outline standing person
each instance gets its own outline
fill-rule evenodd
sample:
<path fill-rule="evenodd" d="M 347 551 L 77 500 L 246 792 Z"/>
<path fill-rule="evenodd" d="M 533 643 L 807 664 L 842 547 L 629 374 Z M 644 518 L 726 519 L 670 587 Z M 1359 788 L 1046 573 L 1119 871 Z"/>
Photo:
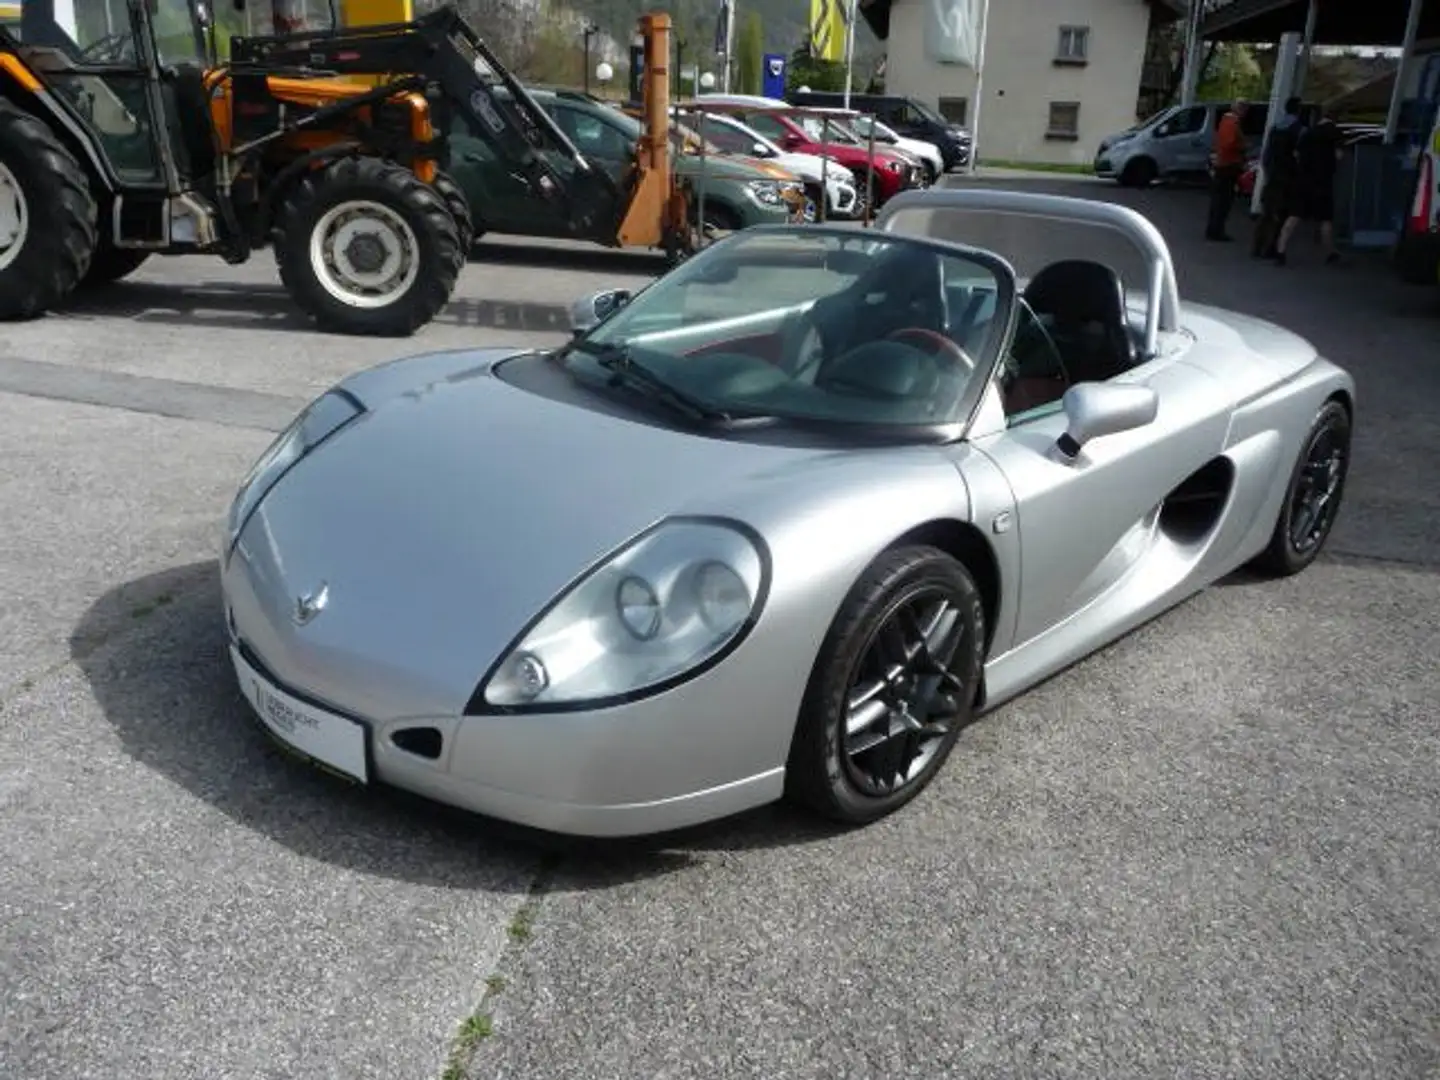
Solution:
<path fill-rule="evenodd" d="M 1304 129 L 1301 120 L 1302 102 L 1298 96 L 1291 96 L 1285 102 L 1283 115 L 1270 132 L 1262 155 L 1263 185 L 1261 196 L 1262 215 L 1254 234 L 1252 255 L 1263 258 L 1274 258 L 1278 250 L 1278 237 L 1284 223 L 1295 209 L 1299 174 L 1298 145 Z"/>
<path fill-rule="evenodd" d="M 1302 219 L 1318 224 L 1327 264 L 1339 262 L 1339 255 L 1335 247 L 1333 229 L 1335 181 L 1342 152 L 1342 135 L 1332 117 L 1322 111 L 1317 122 L 1302 135 L 1297 146 L 1296 204 L 1291 210 L 1281 230 L 1274 258 L 1277 265 L 1286 266 L 1289 242 Z"/>
<path fill-rule="evenodd" d="M 1208 218 L 1205 237 L 1213 241 L 1228 241 L 1232 239 L 1225 231 L 1234 199 L 1236 185 L 1244 167 L 1246 144 L 1240 125 L 1248 107 L 1245 102 L 1236 100 L 1221 118 L 1216 129 L 1211 158 L 1212 170 Z"/>

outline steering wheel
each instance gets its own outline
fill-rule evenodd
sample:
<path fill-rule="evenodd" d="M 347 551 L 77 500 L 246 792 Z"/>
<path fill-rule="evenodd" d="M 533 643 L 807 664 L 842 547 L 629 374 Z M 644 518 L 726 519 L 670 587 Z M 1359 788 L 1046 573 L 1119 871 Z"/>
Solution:
<path fill-rule="evenodd" d="M 974 361 L 964 349 L 948 337 L 936 331 L 919 327 L 904 327 L 896 330 L 887 335 L 885 340 L 899 342 L 908 340 L 923 347 L 929 345 L 929 351 L 935 356 L 946 359 L 953 365 L 967 374 L 973 373 L 975 366 Z"/>

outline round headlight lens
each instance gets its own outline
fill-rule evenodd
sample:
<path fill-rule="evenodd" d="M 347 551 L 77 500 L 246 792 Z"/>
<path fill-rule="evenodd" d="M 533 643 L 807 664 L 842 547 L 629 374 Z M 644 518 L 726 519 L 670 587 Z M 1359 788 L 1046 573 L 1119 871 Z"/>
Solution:
<path fill-rule="evenodd" d="M 625 629 L 637 639 L 643 641 L 651 640 L 658 633 L 662 620 L 662 613 L 659 599 L 653 587 L 643 579 L 632 575 L 622 579 L 616 590 L 616 607 L 621 622 Z"/>
<path fill-rule="evenodd" d="M 549 686 L 549 674 L 543 662 L 535 655 L 528 653 L 522 653 L 515 658 L 514 665 L 515 680 L 521 694 L 527 699 L 536 697 Z"/>
<path fill-rule="evenodd" d="M 696 574 L 696 597 L 699 614 L 707 626 L 716 633 L 728 633 L 743 623 L 752 610 L 752 598 L 744 581 L 734 569 L 720 562 L 711 561 L 701 567 Z"/>

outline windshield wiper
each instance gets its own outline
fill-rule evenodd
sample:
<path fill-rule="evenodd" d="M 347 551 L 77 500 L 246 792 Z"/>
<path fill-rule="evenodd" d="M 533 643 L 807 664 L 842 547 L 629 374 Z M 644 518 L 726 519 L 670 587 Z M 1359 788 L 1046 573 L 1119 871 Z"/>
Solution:
<path fill-rule="evenodd" d="M 579 341 L 572 346 L 574 350 L 590 356 L 602 367 L 614 373 L 613 383 L 627 385 L 698 421 L 727 423 L 739 418 L 732 413 L 717 409 L 667 382 L 644 365 L 636 362 L 629 345 L 619 344 L 596 346 Z"/>

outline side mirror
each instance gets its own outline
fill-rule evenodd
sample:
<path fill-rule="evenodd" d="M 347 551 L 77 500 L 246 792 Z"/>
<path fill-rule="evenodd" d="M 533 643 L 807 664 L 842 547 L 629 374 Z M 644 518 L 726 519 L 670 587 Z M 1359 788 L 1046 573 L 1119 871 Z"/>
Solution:
<path fill-rule="evenodd" d="M 792 150 L 801 145 L 802 141 L 801 137 L 795 132 L 788 132 L 782 137 L 781 145 L 788 150 Z"/>
<path fill-rule="evenodd" d="M 1143 427 L 1154 421 L 1158 412 L 1158 394 L 1149 386 L 1099 383 L 1082 383 L 1070 387 L 1061 399 L 1068 421 L 1067 430 L 1055 442 L 1054 449 L 1059 458 L 1067 463 L 1073 462 L 1087 443 L 1095 439 Z"/>
<path fill-rule="evenodd" d="M 1155 128 L 1155 134 L 1157 138 L 1164 138 L 1169 136 L 1172 130 L 1169 123 L 1164 123 Z"/>
<path fill-rule="evenodd" d="M 630 290 L 612 289 L 598 292 L 574 303 L 570 311 L 570 321 L 572 334 L 578 337 L 588 332 L 609 318 L 629 302 L 632 296 Z"/>
<path fill-rule="evenodd" d="M 765 144 L 757 142 L 753 144 L 751 154 L 755 157 L 764 159 L 772 156 L 772 151 Z"/>

